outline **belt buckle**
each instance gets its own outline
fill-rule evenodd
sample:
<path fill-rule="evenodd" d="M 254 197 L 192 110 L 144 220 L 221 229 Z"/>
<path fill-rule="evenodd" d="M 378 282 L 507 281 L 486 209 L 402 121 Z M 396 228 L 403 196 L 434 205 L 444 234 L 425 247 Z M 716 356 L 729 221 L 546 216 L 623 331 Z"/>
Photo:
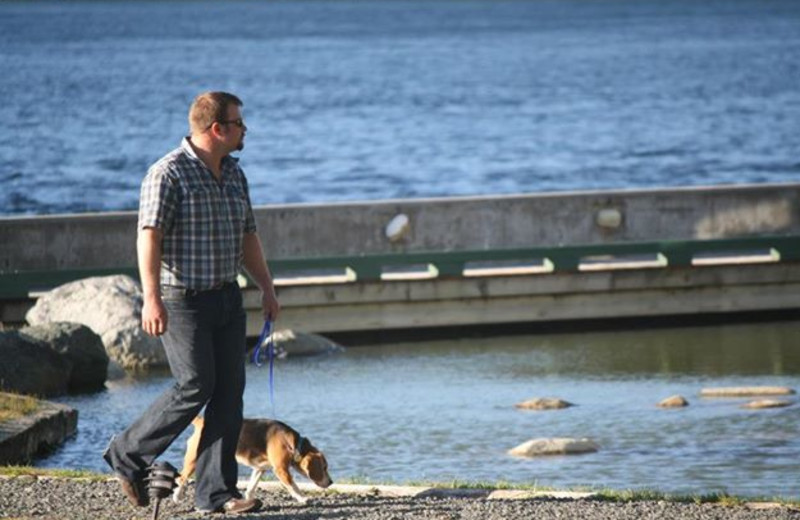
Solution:
<path fill-rule="evenodd" d="M 229 285 L 230 285 L 230 282 L 223 281 L 215 284 L 208 289 L 209 290 L 221 290 L 225 288 Z"/>

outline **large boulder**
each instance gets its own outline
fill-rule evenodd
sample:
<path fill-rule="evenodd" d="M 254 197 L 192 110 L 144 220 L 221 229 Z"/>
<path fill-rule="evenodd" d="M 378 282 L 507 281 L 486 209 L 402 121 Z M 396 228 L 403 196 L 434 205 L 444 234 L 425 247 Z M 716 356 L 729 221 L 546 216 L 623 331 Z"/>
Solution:
<path fill-rule="evenodd" d="M 70 361 L 72 368 L 69 378 L 68 389 L 70 393 L 91 392 L 103 389 L 106 380 L 109 358 L 106 352 L 101 338 L 88 327 L 77 323 L 61 322 L 24 328 L 19 331 L 22 336 L 43 342 Z"/>
<path fill-rule="evenodd" d="M 63 285 L 41 296 L 34 307 L 26 315 L 27 322 L 34 326 L 52 322 L 73 322 L 85 325 L 101 337 L 109 358 L 127 370 L 135 370 L 166 366 L 167 360 L 160 340 L 146 335 L 141 327 L 142 292 L 136 281 L 127 276 L 113 276 L 88 278 Z"/>
<path fill-rule="evenodd" d="M 0 390 L 43 397 L 62 395 L 68 391 L 70 373 L 72 369 L 72 364 L 68 359 L 53 350 L 45 343 L 34 338 L 21 335 L 18 331 L 0 332 Z"/>

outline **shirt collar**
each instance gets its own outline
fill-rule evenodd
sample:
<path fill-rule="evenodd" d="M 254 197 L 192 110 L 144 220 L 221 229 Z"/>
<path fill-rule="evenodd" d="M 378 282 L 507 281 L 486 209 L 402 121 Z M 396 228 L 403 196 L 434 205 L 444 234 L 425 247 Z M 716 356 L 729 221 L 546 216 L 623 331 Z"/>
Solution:
<path fill-rule="evenodd" d="M 181 142 L 181 148 L 191 159 L 202 162 L 200 158 L 197 155 L 194 149 L 190 143 L 190 136 L 185 136 Z M 234 165 L 239 162 L 239 158 L 228 155 L 222 158 L 222 164 L 223 174 L 229 163 Z"/>

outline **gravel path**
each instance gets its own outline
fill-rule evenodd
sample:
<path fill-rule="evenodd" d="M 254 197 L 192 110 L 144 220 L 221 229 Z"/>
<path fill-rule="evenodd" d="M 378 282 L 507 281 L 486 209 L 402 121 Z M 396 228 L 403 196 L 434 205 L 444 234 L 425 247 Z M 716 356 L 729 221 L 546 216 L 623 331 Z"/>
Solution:
<path fill-rule="evenodd" d="M 784 507 L 757 509 L 750 506 L 727 506 L 707 504 L 686 504 L 660 501 L 620 503 L 586 499 L 551 499 L 544 498 L 503 500 L 462 497 L 412 497 L 390 498 L 366 494 L 334 493 L 313 496 L 308 505 L 299 505 L 284 492 L 260 490 L 258 496 L 265 502 L 265 509 L 256 514 L 237 516 L 242 519 L 297 520 L 338 519 L 392 520 L 420 519 L 433 520 L 471 519 L 478 520 L 563 520 L 567 519 L 604 520 L 684 519 L 691 520 L 771 520 L 775 519 L 800 520 L 800 510 Z M 102 520 L 147 519 L 152 517 L 152 508 L 135 508 L 129 505 L 119 491 L 117 482 L 112 480 L 100 481 L 60 478 L 23 477 L 0 478 L 0 519 Z M 159 519 L 176 519 L 223 518 L 223 515 L 199 515 L 193 511 L 191 497 L 187 496 L 186 502 L 177 506 L 168 499 L 163 502 Z"/>

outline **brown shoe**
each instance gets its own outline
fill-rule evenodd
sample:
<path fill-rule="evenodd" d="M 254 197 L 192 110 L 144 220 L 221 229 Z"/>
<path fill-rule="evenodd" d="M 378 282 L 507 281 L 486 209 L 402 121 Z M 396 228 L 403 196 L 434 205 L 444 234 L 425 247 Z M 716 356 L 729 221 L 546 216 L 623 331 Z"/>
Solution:
<path fill-rule="evenodd" d="M 230 514 L 236 514 L 254 512 L 260 510 L 262 506 L 262 502 L 257 499 L 231 498 L 220 507 L 212 511 L 208 510 L 200 510 L 199 512 L 208 514 L 220 512 Z"/>
<path fill-rule="evenodd" d="M 262 506 L 262 502 L 257 499 L 233 498 L 223 504 L 222 508 L 223 512 L 233 514 L 253 512 L 260 510 Z"/>
<path fill-rule="evenodd" d="M 149 496 L 145 488 L 144 482 L 140 480 L 132 481 L 118 474 L 116 476 L 123 492 L 131 504 L 138 507 L 145 507 L 149 505 Z"/>

